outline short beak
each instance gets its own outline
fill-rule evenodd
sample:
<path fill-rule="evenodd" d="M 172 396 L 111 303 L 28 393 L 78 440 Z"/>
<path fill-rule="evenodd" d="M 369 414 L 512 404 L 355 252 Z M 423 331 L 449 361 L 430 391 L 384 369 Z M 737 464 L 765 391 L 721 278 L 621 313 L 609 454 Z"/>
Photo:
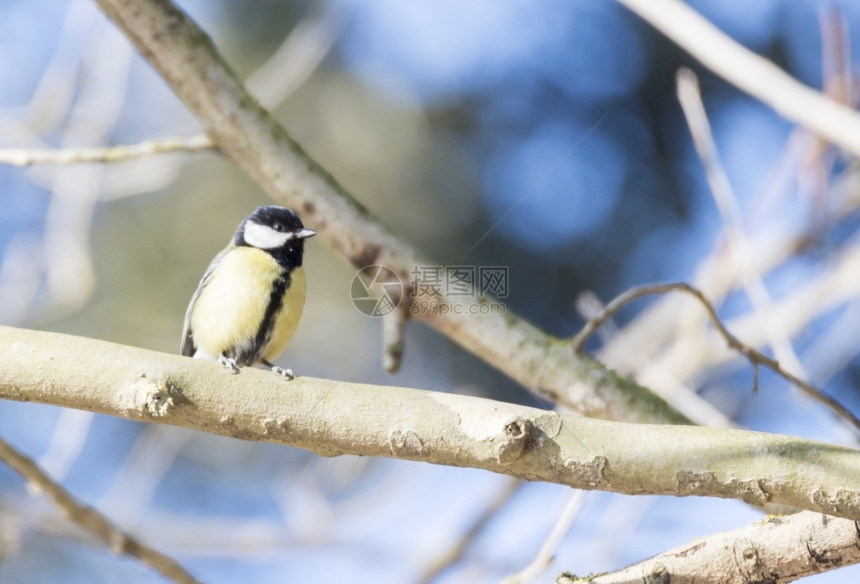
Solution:
<path fill-rule="evenodd" d="M 317 233 L 315 230 L 304 228 L 295 234 L 295 238 L 301 239 L 308 238 L 313 236 Z"/>

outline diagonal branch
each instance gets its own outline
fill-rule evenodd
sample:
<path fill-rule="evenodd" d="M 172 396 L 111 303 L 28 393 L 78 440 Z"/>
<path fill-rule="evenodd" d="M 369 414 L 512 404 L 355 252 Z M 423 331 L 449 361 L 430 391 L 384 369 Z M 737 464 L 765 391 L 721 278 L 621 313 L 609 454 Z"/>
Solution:
<path fill-rule="evenodd" d="M 412 269 L 429 263 L 356 201 L 327 171 L 311 158 L 243 87 L 206 35 L 188 16 L 168 0 L 97 0 L 99 5 L 161 75 L 199 121 L 213 143 L 246 172 L 277 201 L 293 209 L 357 269 L 380 264 L 393 270 L 404 283 L 409 283 Z M 559 402 L 592 417 L 663 423 L 690 423 L 687 419 L 667 405 L 665 401 L 640 386 L 623 379 L 586 355 L 573 355 L 566 344 L 550 336 L 490 299 L 488 314 L 473 315 L 454 310 L 442 310 L 414 315 L 511 377 L 541 398 Z M 442 295 L 435 300 L 437 305 L 448 309 L 454 303 Z"/>
<path fill-rule="evenodd" d="M 345 454 L 391 457 L 459 467 L 477 468 L 527 479 L 562 484 L 586 490 L 603 490 L 621 493 L 734 498 L 756 505 L 781 503 L 860 521 L 860 451 L 793 437 L 737 430 L 684 426 L 633 424 L 598 420 L 473 397 L 403 388 L 307 378 L 288 381 L 267 371 L 245 369 L 232 376 L 216 364 L 78 337 L 0 326 L 0 398 L 72 407 L 136 420 L 182 426 L 236 438 L 292 445 L 327 457 Z"/>
<path fill-rule="evenodd" d="M 193 577 L 175 560 L 142 543 L 116 526 L 107 518 L 96 510 L 78 501 L 40 469 L 32 460 L 18 452 L 0 438 L 0 460 L 24 478 L 31 485 L 50 498 L 69 519 L 92 535 L 106 543 L 112 551 L 128 555 L 155 569 L 168 579 L 179 584 L 197 584 L 198 580 Z"/>

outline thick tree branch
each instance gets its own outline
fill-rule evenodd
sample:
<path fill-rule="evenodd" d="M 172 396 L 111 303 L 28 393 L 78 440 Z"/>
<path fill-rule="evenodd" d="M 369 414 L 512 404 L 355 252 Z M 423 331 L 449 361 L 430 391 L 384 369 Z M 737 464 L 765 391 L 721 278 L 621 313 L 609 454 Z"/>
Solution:
<path fill-rule="evenodd" d="M 770 61 L 750 51 L 719 30 L 681 0 L 618 0 L 625 6 L 655 27 L 715 73 L 742 90 L 765 103 L 787 119 L 800 125 L 856 156 L 860 156 L 860 116 L 856 111 L 797 81 Z"/>
<path fill-rule="evenodd" d="M 689 584 L 718 581 L 722 584 L 748 584 L 752 582 L 765 582 L 774 584 L 793 582 L 804 577 L 860 562 L 860 526 L 854 521 L 829 517 L 809 512 L 803 512 L 787 517 L 775 517 L 734 530 L 707 536 L 670 550 L 621 570 L 588 578 L 578 578 L 569 574 L 563 574 L 556 580 L 556 584 L 627 584 L 633 582 L 670 582 L 674 584 Z"/>
<path fill-rule="evenodd" d="M 682 426 L 632 424 L 591 419 L 478 398 L 402 388 L 305 378 L 289 381 L 263 370 L 243 369 L 240 375 L 230 375 L 216 364 L 78 337 L 0 326 L 0 398 L 38 402 L 87 410 L 132 419 L 177 425 L 242 439 L 287 444 L 328 456 L 347 454 L 390 457 L 487 470 L 528 479 L 628 494 L 697 495 L 739 499 L 760 507 L 768 502 L 792 505 L 841 517 L 860 519 L 860 451 L 786 436 L 735 430 Z"/>
<path fill-rule="evenodd" d="M 207 37 L 188 16 L 168 0 L 96 0 L 101 7 L 160 74 L 201 123 L 212 142 L 243 169 L 276 200 L 296 210 L 309 225 L 358 269 L 371 265 L 384 265 L 396 272 L 404 283 L 410 283 L 412 268 L 429 263 L 395 235 L 339 185 L 330 174 L 304 152 L 285 130 L 263 109 L 243 87 Z M 490 314 L 473 315 L 441 310 L 415 315 L 543 398 L 553 400 L 593 417 L 662 423 L 690 423 L 658 397 L 634 383 L 626 381 L 585 355 L 576 355 L 563 343 L 539 330 L 509 310 L 489 310 Z M 451 305 L 449 298 L 438 297 L 438 305 Z"/>

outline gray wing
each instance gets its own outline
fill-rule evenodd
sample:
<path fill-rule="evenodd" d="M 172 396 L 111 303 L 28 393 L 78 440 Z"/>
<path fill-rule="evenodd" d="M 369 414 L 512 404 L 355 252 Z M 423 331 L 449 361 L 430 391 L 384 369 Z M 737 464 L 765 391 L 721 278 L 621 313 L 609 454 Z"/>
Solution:
<path fill-rule="evenodd" d="M 196 350 L 193 341 L 193 332 L 191 329 L 191 315 L 198 299 L 202 291 L 210 281 L 212 274 L 224 255 L 231 249 L 228 247 L 220 252 L 212 261 L 209 265 L 191 299 L 186 312 L 182 336 L 181 349 L 181 355 L 186 356 L 193 357 Z"/>

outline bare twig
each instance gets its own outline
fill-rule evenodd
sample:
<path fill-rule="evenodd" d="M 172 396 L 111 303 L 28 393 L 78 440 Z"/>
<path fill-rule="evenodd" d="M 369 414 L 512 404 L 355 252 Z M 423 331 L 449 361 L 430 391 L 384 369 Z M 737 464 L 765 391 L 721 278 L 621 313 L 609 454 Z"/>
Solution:
<path fill-rule="evenodd" d="M 275 108 L 309 77 L 329 51 L 343 25 L 343 15 L 338 11 L 326 8 L 311 7 L 312 13 L 291 32 L 269 60 L 251 74 L 247 81 L 248 87 L 266 107 Z M 171 137 L 144 141 L 136 144 L 105 147 L 51 149 L 47 148 L 0 148 L 0 164 L 24 167 L 34 165 L 52 165 L 123 162 L 160 154 L 217 150 L 205 134 L 197 134 L 184 137 Z M 51 94 L 50 105 L 57 105 L 57 95 L 72 94 L 71 90 L 62 90 L 72 82 L 67 77 L 74 77 L 75 68 L 69 68 L 61 50 L 54 57 L 55 63 L 45 75 L 33 100 L 34 107 L 42 110 L 43 94 Z M 69 9 L 66 20 L 76 22 L 72 17 L 78 16 L 73 3 Z M 73 36 L 64 28 L 64 37 Z M 68 52 L 68 47 L 61 45 L 62 49 Z"/>
<path fill-rule="evenodd" d="M 585 500 L 587 492 L 583 491 L 574 491 L 550 533 L 542 545 L 537 555 L 529 565 L 521 571 L 504 579 L 504 584 L 528 584 L 545 572 L 552 562 L 556 549 L 577 516 Z"/>
<path fill-rule="evenodd" d="M 461 537 L 448 549 L 429 564 L 421 580 L 421 584 L 431 584 L 442 572 L 460 561 L 474 540 L 481 534 L 488 523 L 513 497 L 527 483 L 519 479 L 510 479 L 498 494 L 481 513 Z"/>
<path fill-rule="evenodd" d="M 851 45 L 844 13 L 833 3 L 819 3 L 818 13 L 822 58 L 822 87 L 824 94 L 839 103 L 852 107 L 854 102 L 853 93 L 853 78 L 851 56 Z M 801 164 L 801 169 L 812 175 L 813 191 L 819 212 L 822 210 L 826 195 L 828 182 L 835 159 L 834 153 L 829 142 L 815 135 Z"/>
<path fill-rule="evenodd" d="M 786 364 L 784 368 L 806 376 L 801 363 L 794 350 L 783 326 L 774 318 L 773 303 L 759 273 L 751 260 L 750 245 L 744 229 L 740 209 L 719 155 L 702 100 L 697 77 L 690 69 L 682 68 L 677 72 L 677 95 L 692 135 L 695 147 L 704 168 L 712 195 L 723 220 L 725 234 L 738 265 L 738 270 L 743 288 L 761 322 L 764 331 L 776 359 Z M 758 369 L 755 368 L 755 387 L 758 387 Z"/>
<path fill-rule="evenodd" d="M 68 519 L 105 543 L 114 553 L 128 555 L 137 559 L 160 573 L 169 580 L 182 584 L 195 584 L 199 582 L 175 560 L 140 542 L 113 524 L 103 515 L 96 510 L 78 501 L 62 487 L 45 474 L 32 460 L 18 452 L 5 441 L 0 438 L 0 459 L 32 485 L 52 500 Z"/>
<path fill-rule="evenodd" d="M 825 516 L 809 512 L 804 512 L 785 517 L 775 517 L 726 532 L 709 535 L 617 571 L 584 578 L 562 573 L 555 584 L 627 584 L 631 582 L 671 582 L 675 584 L 691 584 L 705 582 L 719 582 L 723 584 L 747 584 L 751 582 L 788 583 L 804 577 L 860 562 L 860 549 L 857 545 L 858 526 L 855 522 Z"/>
<path fill-rule="evenodd" d="M 330 10 L 317 10 L 310 19 L 299 24 L 267 62 L 253 73 L 248 80 L 249 86 L 263 103 L 270 107 L 276 107 L 303 82 L 328 52 L 342 26 L 342 15 Z M 154 155 L 179 152 L 197 152 L 217 149 L 204 133 L 183 137 L 173 137 L 149 140 L 135 144 L 105 147 L 51 149 L 35 149 L 13 148 L 0 149 L 0 164 L 24 167 L 37 164 L 48 165 L 91 163 L 111 163 L 128 161 Z"/>
<path fill-rule="evenodd" d="M 825 3 L 818 6 L 818 16 L 822 47 L 822 58 L 823 88 L 826 94 L 836 101 L 849 106 L 853 104 L 853 77 L 851 53 L 851 40 L 844 11 L 835 3 Z"/>
<path fill-rule="evenodd" d="M 636 376 L 645 386 L 657 385 L 656 379 L 665 374 L 662 370 L 670 370 L 673 376 L 682 381 L 700 377 L 703 371 L 729 362 L 735 357 L 734 352 L 719 350 L 726 344 L 720 336 L 706 334 L 705 322 L 696 322 L 694 331 L 687 325 L 688 333 L 670 344 L 664 331 L 678 330 L 671 324 L 679 313 L 676 301 L 666 297 L 643 310 L 633 324 L 624 328 L 625 341 L 630 335 L 630 342 L 625 348 L 613 341 L 613 355 L 607 361 L 614 364 L 621 348 L 630 351 L 630 347 L 647 354 L 643 347 L 649 348 L 651 352 L 660 351 L 661 355 L 653 359 L 648 372 Z M 827 259 L 821 273 L 794 285 L 788 294 L 774 304 L 775 316 L 790 337 L 800 334 L 812 320 L 860 298 L 860 280 L 856 276 L 860 268 L 860 233 L 838 249 L 833 257 Z M 767 342 L 757 315 L 747 313 L 728 320 L 725 326 L 750 346 L 758 347 Z M 703 286 L 696 285 L 714 305 L 713 297 L 719 298 L 727 289 L 723 286 L 714 284 L 717 280 L 713 274 L 701 278 Z M 722 267 L 730 272 L 717 271 L 727 279 L 737 277 L 727 265 Z M 650 323 L 651 339 L 647 337 L 646 323 Z M 651 306 L 659 306 L 656 314 Z M 667 313 L 667 307 L 675 314 Z M 606 355 L 602 348 L 599 354 Z"/>
<path fill-rule="evenodd" d="M 652 303 L 625 326 L 622 334 L 617 335 L 601 347 L 597 355 L 600 360 L 624 373 L 636 372 L 636 379 L 648 387 L 661 386 L 658 379 L 669 373 L 682 382 L 709 367 L 728 359 L 727 354 L 711 350 L 716 344 L 709 345 L 702 339 L 686 335 L 666 348 L 679 329 L 676 325 L 682 315 L 673 300 L 667 297 Z M 860 286 L 855 276 L 860 266 L 860 256 L 853 245 L 841 249 L 825 263 L 827 267 L 820 275 L 793 288 L 791 294 L 775 303 L 774 313 L 791 338 L 812 320 L 847 302 L 851 302 L 860 295 Z M 772 272 L 797 254 L 810 240 L 810 229 L 807 223 L 796 221 L 796 214 L 768 211 L 768 223 L 749 235 L 752 264 L 756 272 L 763 274 Z M 697 264 L 692 284 L 704 292 L 715 305 L 736 286 L 740 278 L 739 267 L 726 245 L 716 245 L 713 252 Z M 860 171 L 852 165 L 831 188 L 832 220 L 843 218 L 855 212 L 860 204 Z M 730 327 L 755 347 L 765 342 L 756 315 L 735 317 Z M 800 143 L 792 145 L 791 160 L 782 161 L 784 176 L 791 173 L 787 167 L 803 156 Z M 653 364 L 645 372 L 638 369 L 640 358 L 630 364 L 631 348 L 635 348 L 637 355 L 647 355 Z M 773 193 L 788 186 L 773 187 Z"/>
<path fill-rule="evenodd" d="M 403 306 L 399 306 L 382 317 L 383 341 L 383 366 L 386 371 L 390 373 L 397 373 L 400 369 L 404 348 L 403 338 L 404 328 L 408 316 L 408 312 Z"/>
<path fill-rule="evenodd" d="M 765 103 L 786 118 L 803 126 L 856 156 L 860 156 L 860 115 L 851 109 L 800 83 L 768 60 L 747 49 L 719 30 L 681 0 L 618 0 L 624 5 L 658 29 L 711 70 L 739 88 Z"/>
<path fill-rule="evenodd" d="M 794 181 L 802 179 L 801 172 L 808 167 L 817 193 L 826 186 L 826 180 L 818 180 L 822 176 L 827 177 L 835 151 L 827 143 L 801 127 L 794 130 L 776 168 L 751 215 L 768 219 L 765 227 L 749 234 L 748 254 L 744 254 L 744 262 L 737 262 L 734 248 L 718 243 L 713 253 L 699 264 L 693 284 L 705 292 L 714 303 L 718 305 L 725 294 L 744 280 L 744 271 L 749 267 L 754 274 L 766 274 L 790 258 L 813 238 L 817 227 L 809 222 L 795 220 L 796 216 L 774 211 L 774 200 L 788 196 Z M 692 335 L 686 335 L 660 358 L 653 358 L 653 366 L 637 375 L 637 381 L 660 390 L 659 378 L 669 374 L 681 380 L 713 363 L 714 353 Z M 663 346 L 666 334 L 679 329 L 672 326 L 674 307 L 667 302 L 657 302 L 625 328 L 624 334 L 618 337 L 628 348 L 635 345 L 639 354 L 650 354 L 647 348 Z M 843 179 L 829 195 L 834 204 L 828 211 L 828 219 L 837 220 L 856 208 L 856 189 L 842 187 Z M 823 56 L 826 70 L 835 70 L 842 67 L 828 66 L 828 56 L 835 51 L 845 53 L 845 47 L 833 39 L 841 38 L 838 19 L 830 18 L 822 27 Z M 772 311 L 782 313 L 774 319 L 784 328 L 795 330 L 829 308 L 815 308 L 811 311 L 794 311 L 789 319 L 785 319 L 786 312 L 776 305 Z M 602 348 L 599 357 L 623 371 L 629 370 L 621 360 L 631 352 L 614 342 Z M 758 327 L 758 316 L 743 319 Z M 825 76 L 826 88 L 833 85 L 831 77 Z M 778 350 L 775 356 L 790 364 Z M 823 196 L 816 198 L 819 208 L 824 200 Z M 857 173 L 850 170 L 845 174 L 849 178 Z M 792 337 L 792 330 L 784 330 L 786 336 Z M 790 365 L 789 369 L 799 372 L 799 368 Z M 746 334 L 744 338 L 762 337 Z M 827 10 L 821 9 L 822 18 Z M 773 335 L 768 336 L 772 343 Z"/>
<path fill-rule="evenodd" d="M 726 329 L 713 306 L 701 291 L 685 283 L 668 283 L 664 284 L 646 285 L 632 288 L 613 299 L 598 316 L 587 322 L 581 331 L 569 340 L 574 352 L 580 352 L 588 338 L 608 319 L 629 302 L 647 295 L 664 294 L 673 291 L 686 293 L 697 299 L 705 309 L 716 330 L 725 340 L 728 346 L 745 356 L 754 367 L 754 392 L 758 387 L 758 366 L 763 366 L 778 374 L 799 388 L 810 397 L 825 405 L 860 431 L 860 419 L 839 402 L 818 388 L 782 368 L 778 362 L 742 342 Z"/>
<path fill-rule="evenodd" d="M 103 163 L 127 161 L 153 155 L 177 152 L 195 152 L 203 150 L 211 150 L 215 147 L 203 133 L 187 137 L 176 137 L 145 141 L 137 144 L 106 147 L 51 149 L 0 149 L 0 163 L 23 167 L 35 164 L 56 164 Z"/>
<path fill-rule="evenodd" d="M 648 371 L 651 375 L 650 388 L 663 397 L 674 407 L 687 416 L 695 423 L 712 427 L 736 427 L 735 423 L 724 413 L 704 398 L 665 367 L 655 367 L 652 358 L 643 352 L 639 346 L 631 346 L 626 342 L 625 335 L 611 320 L 606 320 L 597 331 L 604 343 L 603 346 L 610 342 L 625 347 L 626 367 L 635 372 Z M 606 307 L 594 292 L 584 291 L 577 296 L 576 303 L 581 317 L 586 321 L 593 319 Z"/>

